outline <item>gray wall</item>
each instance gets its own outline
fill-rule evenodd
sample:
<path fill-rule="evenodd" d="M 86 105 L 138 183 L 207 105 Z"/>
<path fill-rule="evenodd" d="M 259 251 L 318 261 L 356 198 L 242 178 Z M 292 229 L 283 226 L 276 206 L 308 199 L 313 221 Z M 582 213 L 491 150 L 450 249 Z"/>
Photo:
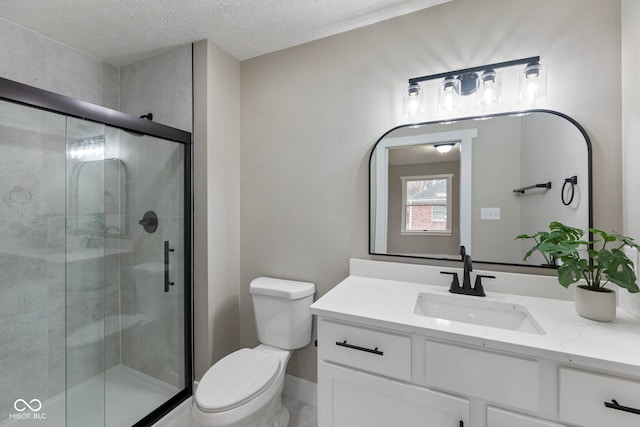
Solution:
<path fill-rule="evenodd" d="M 198 380 L 213 363 L 238 348 L 239 343 L 239 300 L 238 296 L 240 277 L 240 155 L 239 144 L 240 122 L 240 62 L 209 41 L 203 40 L 194 44 L 194 267 L 194 330 L 195 376 Z"/>
<path fill-rule="evenodd" d="M 553 116 L 530 115 L 522 118 L 522 133 L 521 184 L 527 185 L 552 181 L 552 189 L 532 191 L 518 197 L 522 227 L 522 233 L 532 234 L 541 230 L 547 230 L 551 219 L 586 231 L 588 214 L 587 193 L 587 150 L 583 136 L 574 125 L 562 118 Z M 578 184 L 574 190 L 574 199 L 568 207 L 563 204 L 561 195 L 565 178 L 574 176 L 578 176 Z M 521 241 L 521 259 L 533 245 L 532 240 Z M 536 252 L 531 260 L 540 263 L 546 262 L 540 253 Z"/>
<path fill-rule="evenodd" d="M 472 176 L 472 219 L 471 223 L 472 237 L 472 257 L 481 260 L 520 263 L 521 259 L 518 252 L 519 244 L 514 237 L 521 233 L 519 199 L 513 195 L 512 188 L 518 188 L 520 181 L 520 173 L 521 125 L 519 120 L 510 120 L 504 119 L 499 127 L 491 125 L 492 120 L 477 122 L 478 136 L 473 139 L 472 148 L 473 165 Z M 500 220 L 481 220 L 481 208 L 500 208 Z"/>
<path fill-rule="evenodd" d="M 640 87 L 637 83 L 637 77 L 640 72 L 640 25 L 640 2 L 633 0 L 622 0 L 622 104 L 623 192 L 624 234 L 633 237 L 638 241 L 640 240 L 640 199 L 638 195 L 638 189 L 640 185 L 640 169 L 638 165 L 640 161 L 640 120 Z M 628 309 L 636 316 L 640 318 L 640 294 L 630 294 L 624 290 L 619 293 L 622 306 Z"/>
<path fill-rule="evenodd" d="M 615 1 L 585 0 L 542 0 L 525 4 L 508 0 L 460 0 L 243 62 L 241 66 L 242 89 L 241 112 L 241 313 L 242 345 L 256 344 L 248 285 L 255 276 L 269 275 L 315 282 L 320 297 L 348 275 L 348 257 L 368 257 L 368 157 L 370 148 L 384 131 L 404 122 L 400 95 L 411 77 L 540 54 L 548 69 L 548 98 L 536 106 L 566 112 L 585 126 L 594 143 L 595 225 L 607 229 L 620 229 L 622 224 L 621 207 L 620 82 L 620 3 Z M 312 345 L 294 353 L 288 372 L 311 381 L 316 379 L 316 350 Z M 506 101 L 497 111 L 511 111 L 519 106 Z"/>

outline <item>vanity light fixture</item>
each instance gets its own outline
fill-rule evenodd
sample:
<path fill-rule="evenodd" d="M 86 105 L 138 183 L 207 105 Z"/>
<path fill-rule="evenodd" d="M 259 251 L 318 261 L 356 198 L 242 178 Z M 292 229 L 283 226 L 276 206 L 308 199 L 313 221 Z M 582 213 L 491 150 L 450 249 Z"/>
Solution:
<path fill-rule="evenodd" d="M 500 102 L 501 96 L 501 76 L 497 69 L 519 65 L 526 65 L 520 77 L 520 84 L 519 99 L 523 102 L 532 103 L 538 98 L 546 96 L 546 68 L 539 62 L 540 56 L 531 57 L 496 63 L 408 79 L 409 86 L 405 100 L 405 114 L 410 116 L 420 114 L 423 108 L 424 91 L 418 83 L 431 80 L 442 79 L 438 93 L 438 108 L 443 111 L 453 111 L 459 108 L 461 98 L 476 94 L 478 103 L 482 108 L 492 106 Z"/>
<path fill-rule="evenodd" d="M 438 103 L 441 110 L 446 111 L 454 111 L 459 107 L 460 101 L 461 80 L 452 75 L 444 78 L 441 84 L 441 87 L 438 93 Z"/>
<path fill-rule="evenodd" d="M 453 148 L 455 144 L 456 143 L 444 143 L 442 144 L 434 144 L 435 149 L 440 153 L 446 153 L 450 152 Z"/>
<path fill-rule="evenodd" d="M 519 84 L 519 100 L 524 103 L 530 104 L 534 103 L 537 98 L 546 98 L 546 67 L 540 64 L 539 61 L 533 61 L 527 65 L 520 75 Z"/>
<path fill-rule="evenodd" d="M 410 83 L 407 92 L 405 96 L 404 105 L 404 114 L 410 117 L 417 116 L 423 113 L 424 109 L 424 99 L 421 89 L 420 85 L 416 82 Z"/>
<path fill-rule="evenodd" d="M 480 78 L 479 91 L 478 96 L 480 105 L 486 107 L 494 105 L 498 103 L 500 98 L 501 79 L 499 74 L 493 69 L 488 69 L 483 72 Z"/>

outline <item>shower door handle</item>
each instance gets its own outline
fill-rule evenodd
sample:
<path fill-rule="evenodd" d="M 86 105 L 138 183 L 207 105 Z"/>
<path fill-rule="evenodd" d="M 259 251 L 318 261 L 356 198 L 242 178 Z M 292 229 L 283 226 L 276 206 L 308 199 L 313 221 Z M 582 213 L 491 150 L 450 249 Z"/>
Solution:
<path fill-rule="evenodd" d="M 175 250 L 169 247 L 169 241 L 164 241 L 164 292 L 169 292 L 169 287 L 175 284 L 169 280 L 169 276 L 170 264 L 169 253 Z"/>

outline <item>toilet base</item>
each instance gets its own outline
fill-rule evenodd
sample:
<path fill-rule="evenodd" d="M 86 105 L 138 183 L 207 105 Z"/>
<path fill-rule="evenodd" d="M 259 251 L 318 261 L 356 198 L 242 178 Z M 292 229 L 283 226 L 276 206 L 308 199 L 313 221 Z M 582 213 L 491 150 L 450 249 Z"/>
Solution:
<path fill-rule="evenodd" d="M 290 417 L 288 410 L 282 404 L 282 392 L 284 384 L 284 375 L 290 352 L 261 344 L 254 349 L 277 354 L 281 360 L 280 370 L 274 382 L 262 393 L 252 400 L 240 406 L 227 411 L 210 413 L 202 411 L 198 406 L 195 397 L 192 409 L 192 419 L 195 426 L 202 427 L 287 427 Z"/>
<path fill-rule="evenodd" d="M 228 427 L 287 427 L 290 419 L 289 411 L 282 405 L 280 394 L 269 402 L 268 407 L 254 413 L 247 418 L 238 419 L 234 417 L 226 417 L 225 414 L 212 414 L 203 412 L 199 410 L 195 404 L 192 408 L 192 419 L 195 426 L 202 427 L 217 427 L 221 426 Z"/>

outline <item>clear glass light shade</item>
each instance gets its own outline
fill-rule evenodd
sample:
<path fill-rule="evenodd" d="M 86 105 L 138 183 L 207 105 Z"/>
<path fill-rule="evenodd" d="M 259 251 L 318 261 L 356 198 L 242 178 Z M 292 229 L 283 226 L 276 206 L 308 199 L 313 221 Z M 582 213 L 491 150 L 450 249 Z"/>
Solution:
<path fill-rule="evenodd" d="M 529 64 L 520 75 L 519 88 L 519 101 L 526 104 L 533 104 L 537 99 L 546 98 L 546 92 L 547 81 L 546 74 L 546 67 L 538 63 L 539 64 Z"/>
<path fill-rule="evenodd" d="M 500 102 L 501 80 L 500 74 L 492 70 L 493 71 L 486 71 L 481 75 L 478 93 L 478 101 L 481 107 L 486 107 L 498 104 Z"/>
<path fill-rule="evenodd" d="M 453 111 L 458 109 L 460 105 L 460 80 L 455 77 L 447 77 L 442 81 L 438 96 L 438 104 L 441 111 Z"/>
<path fill-rule="evenodd" d="M 423 91 L 418 83 L 410 84 L 408 89 L 404 96 L 403 107 L 403 115 L 410 117 L 415 117 L 421 115 L 424 111 L 424 98 Z"/>

